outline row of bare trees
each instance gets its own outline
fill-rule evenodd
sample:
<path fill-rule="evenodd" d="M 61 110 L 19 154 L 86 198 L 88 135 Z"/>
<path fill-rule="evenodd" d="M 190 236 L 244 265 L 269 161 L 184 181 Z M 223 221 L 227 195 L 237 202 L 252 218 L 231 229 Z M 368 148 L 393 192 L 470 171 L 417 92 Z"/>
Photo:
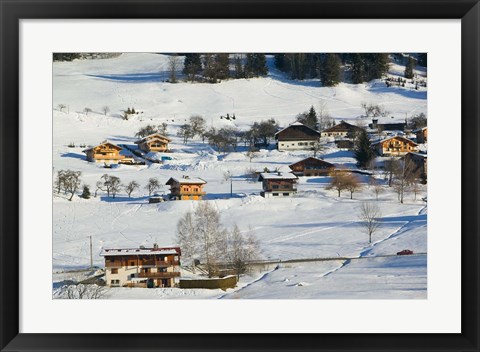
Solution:
<path fill-rule="evenodd" d="M 104 174 L 98 182 L 97 180 L 94 196 L 96 197 L 99 191 L 106 192 L 108 197 L 116 198 L 114 197 L 123 190 L 124 190 L 130 199 L 133 192 L 140 189 L 140 185 L 137 181 L 133 180 L 126 184 L 122 184 L 121 179 L 116 176 Z M 57 193 L 64 192 L 64 194 L 69 195 L 69 200 L 71 201 L 73 197 L 79 190 L 81 186 L 81 171 L 63 170 L 58 170 L 54 183 L 54 186 Z M 163 188 L 163 186 L 157 178 L 150 178 L 144 188 L 147 190 L 150 196 L 155 192 Z M 88 185 L 84 184 L 81 196 L 86 199 L 90 198 L 90 189 Z"/>
<path fill-rule="evenodd" d="M 225 266 L 234 271 L 237 276 L 241 275 L 247 271 L 247 265 L 249 261 L 259 259 L 260 255 L 260 248 L 259 243 L 252 232 L 245 236 L 235 224 L 232 229 L 227 229 L 221 222 L 219 211 L 211 204 L 207 202 L 201 202 L 196 207 L 193 212 L 188 212 L 177 222 L 177 242 L 182 249 L 182 255 L 184 262 L 189 263 L 194 265 L 198 261 L 205 263 L 208 273 L 210 277 L 215 276 L 219 271 L 220 266 Z"/>

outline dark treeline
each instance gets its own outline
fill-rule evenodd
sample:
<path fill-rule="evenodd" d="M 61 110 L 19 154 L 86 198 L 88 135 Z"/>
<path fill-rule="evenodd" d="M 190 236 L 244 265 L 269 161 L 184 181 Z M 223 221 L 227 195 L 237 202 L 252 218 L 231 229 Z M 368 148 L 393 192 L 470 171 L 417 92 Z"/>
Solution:
<path fill-rule="evenodd" d="M 339 54 L 333 53 L 292 53 L 288 54 L 275 54 L 275 67 L 283 72 L 289 73 L 291 79 L 302 80 L 310 78 L 319 78 L 324 86 L 333 86 L 343 81 L 355 83 L 360 83 L 380 78 L 387 73 L 390 60 L 389 54 L 381 53 L 343 53 Z M 342 67 L 346 74 L 342 75 Z"/>
<path fill-rule="evenodd" d="M 185 56 L 183 71 L 188 81 L 205 81 L 211 83 L 216 83 L 222 80 L 232 78 L 240 79 L 241 78 L 250 78 L 268 75 L 268 69 L 265 54 L 254 53 L 238 54 L 216 53 L 218 54 L 207 53 L 203 54 L 199 53 L 188 53 L 183 55 Z"/>

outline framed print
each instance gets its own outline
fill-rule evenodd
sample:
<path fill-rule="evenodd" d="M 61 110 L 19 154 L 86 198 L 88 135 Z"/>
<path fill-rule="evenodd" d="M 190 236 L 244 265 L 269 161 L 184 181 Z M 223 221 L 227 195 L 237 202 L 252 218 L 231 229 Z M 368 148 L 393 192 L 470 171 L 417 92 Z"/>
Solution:
<path fill-rule="evenodd" d="M 269 350 L 478 350 L 478 231 L 479 5 L 477 1 L 437 1 L 331 2 L 319 0 L 306 3 L 266 1 L 252 3 L 220 1 L 144 2 L 24 2 L 2 1 L 1 80 L 2 84 L 1 341 L 2 351 L 45 350 Z"/>

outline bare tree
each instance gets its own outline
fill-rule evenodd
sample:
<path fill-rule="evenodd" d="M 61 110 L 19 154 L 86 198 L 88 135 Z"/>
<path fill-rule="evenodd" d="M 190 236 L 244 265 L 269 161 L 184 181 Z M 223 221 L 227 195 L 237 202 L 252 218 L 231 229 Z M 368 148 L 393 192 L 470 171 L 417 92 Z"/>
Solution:
<path fill-rule="evenodd" d="M 128 184 L 124 186 L 124 188 L 129 198 L 131 198 L 131 194 L 140 187 L 139 183 L 134 180 L 128 183 Z"/>
<path fill-rule="evenodd" d="M 331 181 L 327 187 L 325 188 L 328 190 L 333 189 L 337 191 L 338 193 L 338 197 L 340 197 L 341 193 L 341 191 L 346 190 L 348 185 L 348 179 L 345 174 L 346 173 L 335 171 L 334 172 Z"/>
<path fill-rule="evenodd" d="M 202 136 L 206 130 L 206 122 L 204 118 L 202 116 L 198 115 L 192 115 L 189 120 L 190 122 L 192 137 L 196 136 L 194 135 Z"/>
<path fill-rule="evenodd" d="M 180 60 L 179 58 L 176 54 L 174 55 L 169 56 L 168 62 L 169 70 L 169 81 L 172 83 L 176 83 L 177 81 L 177 72 L 180 66 Z"/>
<path fill-rule="evenodd" d="M 192 214 L 191 212 L 187 212 L 177 223 L 177 233 L 176 240 L 178 244 L 180 244 L 182 251 L 182 257 L 187 259 L 183 262 L 189 262 L 193 265 L 195 265 L 195 259 L 199 259 L 197 257 L 199 253 L 199 242 L 198 237 L 196 232 Z"/>
<path fill-rule="evenodd" d="M 71 194 L 69 201 L 71 201 L 74 195 L 80 187 L 81 181 L 80 179 L 81 173 L 80 171 L 76 171 L 66 170 L 63 175 L 63 186 L 66 192 Z"/>
<path fill-rule="evenodd" d="M 146 186 L 145 187 L 148 191 L 150 196 L 156 191 L 162 188 L 162 186 L 159 182 L 157 178 L 150 178 Z"/>
<path fill-rule="evenodd" d="M 381 184 L 379 183 L 377 179 L 375 179 L 372 175 L 369 180 L 369 184 L 372 188 L 375 194 L 376 198 L 377 202 L 378 200 L 379 194 L 383 192 L 383 188 Z"/>
<path fill-rule="evenodd" d="M 392 185 L 393 180 L 393 176 L 397 173 L 400 168 L 400 164 L 397 158 L 391 157 L 390 159 L 385 161 L 384 163 L 384 167 L 386 174 L 388 178 L 388 186 L 391 187 Z"/>
<path fill-rule="evenodd" d="M 333 120 L 327 108 L 327 103 L 324 101 L 320 101 L 320 106 L 317 113 L 319 128 L 320 131 L 331 127 L 334 125 Z"/>
<path fill-rule="evenodd" d="M 360 181 L 359 181 L 358 177 L 353 174 L 348 174 L 344 176 L 345 187 L 350 193 L 351 198 L 349 199 L 353 199 L 353 193 L 360 189 L 361 189 Z"/>
<path fill-rule="evenodd" d="M 66 287 L 64 297 L 68 299 L 100 299 L 105 293 L 104 287 L 94 284 L 96 285 L 75 284 L 77 285 L 70 285 Z"/>
<path fill-rule="evenodd" d="M 115 198 L 116 194 L 120 191 L 122 187 L 120 178 L 115 176 L 110 176 L 108 181 L 111 193 L 113 198 Z"/>
<path fill-rule="evenodd" d="M 167 127 L 168 127 L 167 123 L 164 122 L 158 126 L 158 133 L 159 133 L 164 136 L 168 135 L 167 134 Z"/>
<path fill-rule="evenodd" d="M 416 168 L 414 163 L 410 160 L 404 158 L 402 162 L 400 162 L 400 166 L 396 169 L 394 175 L 393 184 L 394 188 L 397 193 L 399 202 L 403 204 L 404 198 L 404 194 L 409 190 L 409 186 L 414 183 L 419 174 L 416 172 Z"/>
<path fill-rule="evenodd" d="M 183 142 L 185 145 L 188 141 L 188 139 L 192 138 L 194 135 L 192 128 L 193 127 L 189 124 L 184 124 L 180 126 L 178 131 L 177 132 L 177 136 L 183 138 Z"/>
<path fill-rule="evenodd" d="M 322 145 L 320 140 L 316 141 L 315 140 L 313 147 L 312 146 L 313 153 L 313 157 L 316 158 L 317 156 L 317 154 L 323 154 L 324 148 L 325 150 L 323 143 Z"/>
<path fill-rule="evenodd" d="M 67 106 L 64 104 L 58 104 L 57 107 L 61 113 L 62 111 L 63 113 L 63 111 Z"/>
<path fill-rule="evenodd" d="M 379 219 L 381 215 L 380 209 L 377 205 L 373 203 L 369 203 L 365 202 L 361 206 L 359 210 L 360 212 L 359 216 L 363 230 L 369 237 L 369 243 L 373 242 L 372 241 L 372 236 L 378 228 L 380 224 Z"/>
<path fill-rule="evenodd" d="M 61 170 L 57 171 L 57 176 L 55 180 L 54 185 L 57 191 L 57 193 L 60 193 L 61 189 L 64 188 L 65 175 L 65 170 Z"/>
<path fill-rule="evenodd" d="M 252 159 L 256 158 L 258 154 L 258 150 L 254 149 L 255 148 L 251 148 L 247 151 L 246 155 L 249 159 L 250 164 L 252 161 Z"/>
<path fill-rule="evenodd" d="M 159 131 L 156 126 L 151 125 L 147 125 L 147 126 L 140 128 L 138 132 L 136 132 L 135 136 L 141 138 L 148 136 L 155 133 L 158 133 Z"/>
<path fill-rule="evenodd" d="M 92 112 L 92 109 L 87 107 L 85 107 L 84 110 L 85 115 L 88 115 L 88 113 Z"/>
<path fill-rule="evenodd" d="M 107 106 L 103 106 L 102 108 L 102 112 L 103 110 L 105 117 L 109 111 L 110 113 L 110 108 Z"/>
<path fill-rule="evenodd" d="M 228 232 L 227 237 L 226 259 L 228 264 L 234 271 L 238 278 L 248 270 L 248 262 L 259 258 L 260 250 L 259 242 L 251 232 L 248 236 L 243 236 L 236 224 L 235 224 L 232 230 Z"/>

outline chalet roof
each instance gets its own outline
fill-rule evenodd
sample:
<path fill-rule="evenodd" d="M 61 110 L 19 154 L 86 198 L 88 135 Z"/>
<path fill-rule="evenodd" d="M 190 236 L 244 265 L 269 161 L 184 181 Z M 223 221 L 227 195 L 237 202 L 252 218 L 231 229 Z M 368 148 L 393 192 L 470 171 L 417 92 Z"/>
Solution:
<path fill-rule="evenodd" d="M 279 131 L 275 135 L 276 140 L 280 138 L 283 140 L 300 140 L 304 139 L 311 140 L 320 138 L 320 133 L 317 131 L 297 121 L 297 122 L 291 124 L 287 127 Z"/>
<path fill-rule="evenodd" d="M 400 136 L 396 135 L 398 136 L 393 136 L 388 138 L 377 141 L 372 143 L 372 145 L 376 145 L 387 141 L 393 139 L 399 139 L 416 146 L 418 146 L 418 144 L 407 138 Z"/>
<path fill-rule="evenodd" d="M 328 167 L 335 167 L 334 165 L 330 163 L 320 159 L 312 157 L 308 157 L 290 165 L 289 166 L 292 170 L 293 168 L 293 167 L 299 164 L 318 164 L 325 165 Z"/>
<path fill-rule="evenodd" d="M 101 250 L 100 256 L 126 256 L 149 255 L 160 255 L 181 254 L 180 247 L 165 247 L 163 248 L 118 248 L 120 249 L 114 248 L 105 248 Z"/>
<path fill-rule="evenodd" d="M 154 133 L 154 134 L 149 135 L 142 138 L 134 142 L 137 144 L 141 143 L 148 140 L 154 140 L 156 139 L 165 140 L 169 142 L 171 142 L 171 139 L 158 133 Z"/>
<path fill-rule="evenodd" d="M 188 176 L 185 176 L 181 178 L 177 178 L 171 177 L 166 183 L 166 185 L 171 185 L 172 183 L 187 184 L 206 184 L 207 182 L 201 178 L 192 178 Z"/>
<path fill-rule="evenodd" d="M 350 124 L 344 121 L 343 121 L 338 124 L 322 131 L 322 133 L 327 132 L 348 132 L 356 130 L 360 130 L 361 128 L 357 126 Z"/>
<path fill-rule="evenodd" d="M 88 151 L 101 146 L 104 145 L 109 145 L 113 147 L 115 149 L 120 150 L 118 151 L 123 150 L 123 148 L 113 143 L 106 140 L 104 141 L 98 145 L 92 147 L 84 150 L 82 152 L 86 153 Z"/>
<path fill-rule="evenodd" d="M 288 173 L 277 172 L 273 173 L 260 173 L 258 181 L 267 180 L 293 180 L 298 179 L 298 177 L 292 173 Z"/>

